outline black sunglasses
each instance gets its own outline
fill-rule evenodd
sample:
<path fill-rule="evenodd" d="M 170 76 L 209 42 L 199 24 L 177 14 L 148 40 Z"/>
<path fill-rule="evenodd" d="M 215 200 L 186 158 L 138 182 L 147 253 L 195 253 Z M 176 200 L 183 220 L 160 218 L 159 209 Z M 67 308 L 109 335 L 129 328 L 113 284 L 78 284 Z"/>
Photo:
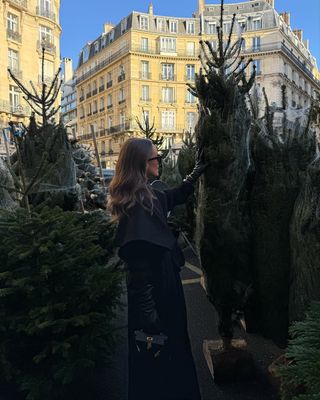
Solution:
<path fill-rule="evenodd" d="M 160 163 L 162 161 L 162 157 L 163 156 L 159 155 L 158 156 L 148 159 L 148 161 L 156 160 Z"/>

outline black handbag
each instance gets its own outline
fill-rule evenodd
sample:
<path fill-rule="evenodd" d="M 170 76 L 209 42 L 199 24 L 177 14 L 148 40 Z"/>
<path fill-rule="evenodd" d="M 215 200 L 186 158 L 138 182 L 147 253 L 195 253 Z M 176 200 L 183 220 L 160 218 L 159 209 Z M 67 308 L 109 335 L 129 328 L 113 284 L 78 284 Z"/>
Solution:
<path fill-rule="evenodd" d="M 158 334 L 148 334 L 141 330 L 134 331 L 135 337 L 135 341 L 138 352 L 146 354 L 151 355 L 155 358 L 159 357 L 160 354 L 163 350 L 168 339 L 168 337 L 162 333 Z"/>

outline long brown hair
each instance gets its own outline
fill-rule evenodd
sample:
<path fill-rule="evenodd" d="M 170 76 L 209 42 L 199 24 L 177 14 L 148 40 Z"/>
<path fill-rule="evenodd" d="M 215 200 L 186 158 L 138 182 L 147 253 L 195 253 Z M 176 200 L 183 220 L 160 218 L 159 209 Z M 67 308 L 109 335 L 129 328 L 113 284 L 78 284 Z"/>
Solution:
<path fill-rule="evenodd" d="M 115 171 L 115 175 L 109 185 L 109 193 L 108 208 L 112 215 L 113 221 L 118 221 L 123 215 L 127 214 L 127 211 L 137 203 L 140 203 L 143 207 L 147 209 L 152 213 L 154 196 L 148 185 L 148 181 L 146 173 L 147 163 L 152 154 L 153 144 L 151 140 L 138 138 L 130 138 L 122 146 L 116 166 Z"/>

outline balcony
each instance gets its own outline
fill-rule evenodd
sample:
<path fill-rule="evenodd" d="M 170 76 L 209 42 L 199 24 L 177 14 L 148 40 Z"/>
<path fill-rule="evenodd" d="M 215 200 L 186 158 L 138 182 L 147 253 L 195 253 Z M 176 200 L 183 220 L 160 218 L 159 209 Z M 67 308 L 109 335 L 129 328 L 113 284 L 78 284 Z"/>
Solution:
<path fill-rule="evenodd" d="M 127 122 L 126 123 L 114 126 L 111 127 L 106 129 L 105 132 L 107 134 L 120 133 L 125 131 L 130 130 L 130 124 L 131 123 Z"/>
<path fill-rule="evenodd" d="M 21 34 L 17 31 L 9 29 L 7 29 L 7 39 L 8 39 L 21 43 Z"/>
<path fill-rule="evenodd" d="M 107 105 L 107 110 L 109 110 L 113 108 L 113 104 L 109 104 L 111 105 Z"/>
<path fill-rule="evenodd" d="M 105 85 L 101 85 L 99 88 L 99 93 L 100 93 L 105 90 Z"/>
<path fill-rule="evenodd" d="M 150 80 L 152 78 L 152 74 L 150 72 L 146 72 L 140 71 L 139 76 L 140 79 Z"/>
<path fill-rule="evenodd" d="M 11 68 L 10 69 L 10 70 L 14 77 L 20 80 L 22 80 L 22 71 L 20 70 L 15 69 Z"/>
<path fill-rule="evenodd" d="M 176 75 L 166 74 L 160 74 L 159 78 L 160 80 L 169 81 L 176 81 Z"/>
<path fill-rule="evenodd" d="M 122 56 L 130 51 L 130 47 L 129 46 L 125 46 L 125 47 L 120 50 L 119 50 L 105 59 L 89 71 L 84 74 L 78 78 L 77 77 L 76 84 L 78 84 L 83 81 L 95 74 Z"/>
<path fill-rule="evenodd" d="M 93 112 L 93 116 L 94 115 L 98 113 L 98 110 L 94 110 Z"/>
<path fill-rule="evenodd" d="M 90 112 L 88 113 L 87 114 L 88 118 L 89 117 L 93 114 Z"/>
<path fill-rule="evenodd" d="M 92 92 L 92 96 L 94 96 L 98 93 L 97 89 L 93 89 Z"/>
<path fill-rule="evenodd" d="M 38 39 L 37 44 L 37 46 L 38 50 L 42 51 L 43 47 L 45 51 L 52 54 L 56 54 L 56 46 L 49 40 L 43 40 L 39 41 Z"/>
<path fill-rule="evenodd" d="M 56 16 L 52 11 L 44 9 L 44 8 L 37 6 L 36 9 L 36 13 L 39 17 L 40 16 L 53 20 L 52 21 L 56 22 Z"/>
<path fill-rule="evenodd" d="M 123 100 L 119 100 L 118 103 L 120 105 L 125 103 L 126 101 L 126 99 L 121 99 Z"/>
<path fill-rule="evenodd" d="M 122 74 L 118 76 L 118 82 L 121 82 L 125 80 L 125 74 Z"/>
<path fill-rule="evenodd" d="M 13 114 L 19 116 L 30 116 L 31 112 L 31 108 L 27 105 L 26 106 L 18 105 L 19 104 L 14 105 L 10 104 L 10 102 L 6 100 L 0 100 L 0 111 L 3 112 Z"/>
<path fill-rule="evenodd" d="M 103 107 L 99 109 L 99 112 L 103 112 L 105 109 L 105 107 Z"/>
<path fill-rule="evenodd" d="M 42 81 L 42 75 L 38 75 L 38 84 L 41 85 L 42 85 L 42 83 L 44 83 L 48 85 L 51 85 L 54 78 L 54 77 L 50 76 L 52 77 L 45 75 L 43 77 L 43 82 Z"/>
<path fill-rule="evenodd" d="M 112 87 L 113 81 L 111 80 L 107 82 L 107 88 L 108 88 Z"/>
<path fill-rule="evenodd" d="M 140 100 L 140 101 L 147 102 L 151 102 L 152 101 L 151 98 L 145 98 L 141 97 Z"/>
<path fill-rule="evenodd" d="M 13 5 L 18 6 L 24 9 L 27 9 L 28 8 L 28 4 L 27 0 L 8 0 L 9 2 L 10 3 L 15 4 Z"/>

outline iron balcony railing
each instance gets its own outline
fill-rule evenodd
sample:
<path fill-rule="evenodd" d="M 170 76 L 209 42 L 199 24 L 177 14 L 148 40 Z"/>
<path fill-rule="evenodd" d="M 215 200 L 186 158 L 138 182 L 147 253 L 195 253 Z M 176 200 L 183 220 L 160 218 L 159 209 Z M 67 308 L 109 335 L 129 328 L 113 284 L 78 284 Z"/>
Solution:
<path fill-rule="evenodd" d="M 288 56 L 294 63 L 296 65 L 315 83 L 320 87 L 320 81 L 315 77 L 310 69 L 300 60 L 294 54 L 284 43 L 278 43 L 272 43 L 260 44 L 259 48 L 254 47 L 243 49 L 241 52 L 242 55 L 250 55 L 254 54 L 257 55 L 260 53 L 275 51 L 282 52 Z"/>
<path fill-rule="evenodd" d="M 165 74 L 161 73 L 159 76 L 160 81 L 161 80 L 168 81 L 176 81 L 176 75 L 172 74 Z"/>
<path fill-rule="evenodd" d="M 0 100 L 0 111 L 3 112 L 9 113 L 21 116 L 30 116 L 31 112 L 31 108 L 27 105 L 23 106 L 19 104 L 20 105 L 14 105 L 10 104 L 10 102 L 6 100 Z"/>
<path fill-rule="evenodd" d="M 14 41 L 21 43 L 21 34 L 17 31 L 11 29 L 7 29 L 7 38 Z"/>
<path fill-rule="evenodd" d="M 56 53 L 56 47 L 51 41 L 47 40 L 38 40 L 37 42 L 37 46 L 38 50 L 42 50 L 43 47 L 47 53 L 48 52 L 54 54 Z"/>
<path fill-rule="evenodd" d="M 129 46 L 125 46 L 125 47 L 119 50 L 113 54 L 107 57 L 93 68 L 92 69 L 76 79 L 76 85 L 85 80 L 99 71 L 119 58 L 129 52 L 130 48 Z M 108 88 L 108 83 L 107 86 Z"/>
<path fill-rule="evenodd" d="M 37 6 L 36 9 L 36 13 L 39 17 L 40 16 L 50 19 L 55 22 L 56 20 L 56 16 L 51 10 L 47 10 L 42 7 Z"/>
<path fill-rule="evenodd" d="M 28 4 L 27 0 L 7 0 L 11 3 L 22 8 L 26 9 L 28 8 Z"/>

